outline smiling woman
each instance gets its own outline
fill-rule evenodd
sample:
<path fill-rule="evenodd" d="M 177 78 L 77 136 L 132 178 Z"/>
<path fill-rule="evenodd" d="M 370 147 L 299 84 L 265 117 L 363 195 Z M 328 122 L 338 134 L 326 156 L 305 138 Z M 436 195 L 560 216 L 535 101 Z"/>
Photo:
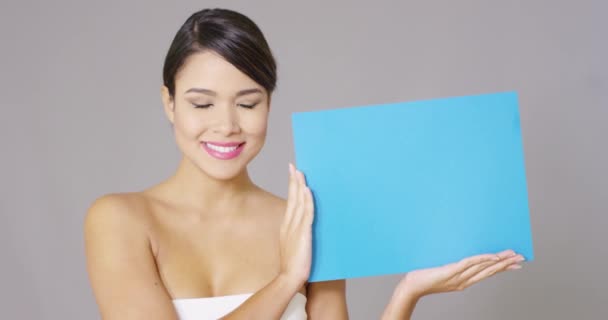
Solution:
<path fill-rule="evenodd" d="M 290 165 L 288 200 L 284 200 L 258 187 L 249 177 L 247 166 L 264 145 L 272 92 L 276 85 L 276 64 L 264 36 L 254 22 L 240 13 L 223 9 L 205 9 L 190 16 L 176 34 L 165 61 L 161 94 L 165 113 L 172 126 L 182 157 L 175 174 L 158 184 L 137 192 L 104 195 L 89 207 L 85 225 L 87 266 L 92 287 L 103 319 L 307 319 L 348 319 L 344 280 L 307 284 L 311 262 L 312 225 L 314 210 L 311 192 L 306 185 L 304 175 Z M 431 293 L 461 290 L 500 271 L 518 268 L 522 257 L 510 251 L 476 256 L 438 268 L 411 272 L 399 283 L 383 315 L 384 319 L 409 319 L 418 298 Z"/>
<path fill-rule="evenodd" d="M 162 89 L 162 97 L 165 111 L 169 120 L 173 125 L 177 143 L 187 158 L 208 175 L 221 180 L 237 176 L 259 152 L 264 144 L 267 126 L 269 99 L 270 92 L 234 66 L 218 53 L 209 49 L 191 53 L 186 59 L 177 58 L 174 60 L 184 60 L 184 64 L 180 69 L 170 68 L 172 70 L 180 70 L 174 75 L 166 75 L 176 80 L 165 79 L 165 84 L 175 83 L 175 89 L 165 85 Z M 168 55 L 166 64 L 171 64 L 171 56 Z M 274 84 L 270 83 L 267 88 L 274 88 Z M 217 161 L 216 159 L 232 161 Z M 208 151 L 201 154 L 201 150 Z M 229 150 L 230 146 L 235 150 Z"/>

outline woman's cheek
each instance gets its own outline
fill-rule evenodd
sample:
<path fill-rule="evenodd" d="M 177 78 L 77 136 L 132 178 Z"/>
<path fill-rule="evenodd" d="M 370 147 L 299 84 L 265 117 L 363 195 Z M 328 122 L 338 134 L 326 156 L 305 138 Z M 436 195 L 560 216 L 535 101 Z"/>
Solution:
<path fill-rule="evenodd" d="M 267 126 L 267 121 L 265 117 L 261 117 L 258 119 L 252 124 L 253 130 L 252 128 L 252 133 L 256 135 L 256 136 L 260 138 L 264 138 L 266 136 Z"/>
<path fill-rule="evenodd" d="M 179 122 L 180 128 L 184 135 L 189 137 L 196 138 L 201 134 L 203 130 L 204 124 L 199 118 L 194 115 L 186 115 L 179 117 Z"/>

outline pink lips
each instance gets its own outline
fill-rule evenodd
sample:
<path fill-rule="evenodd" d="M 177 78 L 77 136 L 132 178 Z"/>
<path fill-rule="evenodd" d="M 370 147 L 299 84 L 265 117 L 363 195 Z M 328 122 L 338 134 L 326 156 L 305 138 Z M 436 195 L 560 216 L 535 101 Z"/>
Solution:
<path fill-rule="evenodd" d="M 245 142 L 202 142 L 203 147 L 209 154 L 215 158 L 222 160 L 227 160 L 235 158 L 241 153 L 244 148 Z M 215 146 L 226 148 L 231 148 L 236 146 L 235 150 L 228 151 L 216 150 L 208 146 L 208 143 Z"/>

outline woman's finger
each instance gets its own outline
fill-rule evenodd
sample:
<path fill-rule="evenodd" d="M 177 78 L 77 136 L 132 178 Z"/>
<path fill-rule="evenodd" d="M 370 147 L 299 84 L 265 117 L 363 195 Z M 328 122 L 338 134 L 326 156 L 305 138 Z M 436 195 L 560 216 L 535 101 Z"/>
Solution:
<path fill-rule="evenodd" d="M 292 221 L 290 228 L 292 233 L 300 224 L 302 215 L 303 215 L 304 206 L 303 201 L 303 190 L 304 188 L 301 175 L 302 175 L 300 171 L 296 168 L 294 176 L 295 176 L 297 186 L 295 196 L 295 203 Z"/>
<path fill-rule="evenodd" d="M 510 265 L 510 266 L 505 269 L 507 270 L 517 270 L 522 268 L 522 265 L 518 264 L 514 264 Z"/>
<path fill-rule="evenodd" d="M 294 213 L 297 199 L 297 182 L 295 174 L 295 169 L 291 163 L 289 163 L 289 183 L 288 192 L 287 207 L 284 219 L 283 225 L 286 229 L 290 229 L 290 226 L 293 220 Z"/>
<path fill-rule="evenodd" d="M 499 262 L 495 260 L 491 260 L 473 265 L 458 275 L 458 282 L 461 283 L 465 282 L 475 275 L 477 274 L 483 270 L 492 266 L 498 263 Z"/>
<path fill-rule="evenodd" d="M 457 263 L 453 272 L 455 274 L 461 274 L 466 270 L 476 265 L 481 264 L 487 262 L 495 262 L 500 259 L 494 254 L 483 254 L 475 256 L 466 258 Z"/>
<path fill-rule="evenodd" d="M 305 215 L 307 206 L 306 203 L 306 191 L 307 187 L 305 182 L 305 178 L 302 172 L 298 170 L 299 188 L 299 193 L 298 197 L 299 201 L 299 209 L 297 213 L 296 221 L 298 225 L 301 225 Z"/>
<path fill-rule="evenodd" d="M 466 281 L 465 280 L 464 286 L 467 287 L 486 278 L 490 277 L 502 271 L 504 271 L 509 267 L 519 262 L 523 261 L 523 257 L 520 255 L 515 255 L 515 256 L 505 259 L 498 263 L 481 271 L 474 275 Z"/>
<path fill-rule="evenodd" d="M 517 255 L 513 251 L 509 249 L 495 254 L 484 254 L 470 257 L 462 260 L 458 263 L 454 272 L 461 274 L 475 266 L 475 265 L 484 264 L 487 262 L 491 262 L 495 263 L 502 260 Z"/>
<path fill-rule="evenodd" d="M 299 213 L 298 220 L 297 220 L 299 224 L 303 221 L 307 213 L 308 206 L 307 201 L 307 193 L 308 188 L 306 184 L 305 175 L 301 172 L 299 172 L 300 186 L 300 201 L 301 209 Z"/>
<path fill-rule="evenodd" d="M 512 257 L 516 256 L 516 254 L 513 250 L 509 249 L 501 252 L 497 253 L 497 255 L 501 260 Z"/>
<path fill-rule="evenodd" d="M 482 262 L 471 266 L 462 272 L 459 277 L 461 281 L 465 281 L 485 269 L 494 265 L 500 261 L 516 255 L 514 251 L 510 250 L 505 250 L 494 255 L 493 259 L 490 261 Z"/>
<path fill-rule="evenodd" d="M 313 199 L 312 192 L 307 186 L 305 189 L 305 212 L 303 220 L 303 224 L 310 226 L 312 223 L 314 219 L 314 203 Z"/>

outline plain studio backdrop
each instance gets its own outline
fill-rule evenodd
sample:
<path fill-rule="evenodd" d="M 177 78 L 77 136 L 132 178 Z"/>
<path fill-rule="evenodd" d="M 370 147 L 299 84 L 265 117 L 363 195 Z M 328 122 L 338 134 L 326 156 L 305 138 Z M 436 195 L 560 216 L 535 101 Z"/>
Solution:
<path fill-rule="evenodd" d="M 161 109 L 160 90 L 163 59 L 176 30 L 192 12 L 208 7 L 233 8 L 251 17 L 263 30 L 278 61 L 279 83 L 272 104 L 267 145 L 249 167 L 256 183 L 283 197 L 287 192 L 287 162 L 294 160 L 290 119 L 293 112 L 514 90 L 519 93 L 532 226 L 536 260 L 520 270 L 498 275 L 462 292 L 423 297 L 414 314 L 414 319 L 606 319 L 608 254 L 606 247 L 608 176 L 606 172 L 608 121 L 608 1 L 593 1 L 279 1 L 3 1 L 0 5 L 0 84 L 2 108 L 1 152 L 0 317 L 6 319 L 99 319 L 85 269 L 82 223 L 89 204 L 104 193 L 140 190 L 173 174 L 179 157 L 170 126 Z M 400 275 L 349 280 L 347 293 L 351 319 L 377 319 Z"/>

